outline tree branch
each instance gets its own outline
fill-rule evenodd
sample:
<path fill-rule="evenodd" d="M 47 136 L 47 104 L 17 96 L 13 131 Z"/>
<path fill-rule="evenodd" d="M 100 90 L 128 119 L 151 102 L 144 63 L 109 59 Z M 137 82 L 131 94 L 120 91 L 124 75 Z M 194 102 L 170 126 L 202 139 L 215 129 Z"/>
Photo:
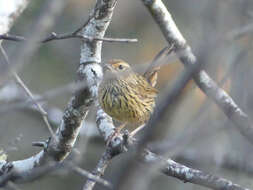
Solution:
<path fill-rule="evenodd" d="M 43 8 L 42 8 L 40 16 L 36 20 L 34 30 L 30 31 L 30 35 L 29 40 L 28 40 L 24 43 L 22 45 L 15 54 L 14 58 L 11 62 L 11 66 L 1 65 L 0 66 L 0 82 L 2 78 L 2 80 L 6 80 L 6 79 L 9 75 L 11 71 L 11 70 L 16 71 L 22 68 L 23 65 L 29 63 L 31 56 L 35 53 L 38 48 L 37 39 L 41 38 L 41 36 L 44 36 L 48 29 L 52 26 L 54 22 L 56 17 L 60 14 L 64 7 L 66 0 L 56 0 L 54 1 L 45 1 Z"/>
<path fill-rule="evenodd" d="M 236 184 L 235 184 L 231 181 L 228 180 L 214 175 L 208 174 L 202 171 L 194 169 L 188 167 L 178 163 L 170 159 L 165 159 L 147 150 L 145 152 L 145 158 L 144 156 L 145 161 L 149 163 L 156 162 L 162 162 L 166 165 L 162 168 L 162 172 L 166 175 L 178 178 L 179 179 L 186 183 L 187 182 L 188 182 L 206 187 L 213 189 L 220 190 L 228 189 L 235 190 L 249 190 L 249 189 L 241 187 L 240 185 Z"/>
<path fill-rule="evenodd" d="M 43 108 L 38 101 L 36 101 L 33 94 L 32 93 L 19 76 L 15 71 L 11 71 L 11 73 L 15 80 L 18 85 L 23 89 L 26 94 L 32 101 L 37 107 L 48 129 L 52 137 L 55 138 L 55 135 L 53 130 L 48 120 L 48 115 L 46 111 Z M 7 65 L 10 65 L 9 59 L 7 54 L 1 44 L 0 45 L 0 50 L 3 55 L 5 61 Z"/>
<path fill-rule="evenodd" d="M 70 162 L 68 162 L 63 165 L 65 165 L 72 170 L 78 174 L 91 180 L 101 184 L 106 187 L 110 189 L 112 189 L 112 184 L 105 180 L 99 177 L 95 174 L 95 175 L 85 170 L 84 170 L 81 168 Z"/>
<path fill-rule="evenodd" d="M 110 149 L 107 149 L 103 154 L 96 167 L 93 171 L 92 173 L 96 176 L 99 177 L 103 176 L 105 171 L 108 166 L 110 162 L 113 157 L 110 152 Z M 83 190 L 92 190 L 94 187 L 96 183 L 94 180 L 87 180 L 87 181 L 83 187 Z"/>
<path fill-rule="evenodd" d="M 209 188 L 217 190 L 229 189 L 238 190 L 250 190 L 242 187 L 240 185 L 236 184 L 229 180 L 210 174 L 204 172 L 199 170 L 193 169 L 178 163 L 170 159 L 166 159 L 145 149 L 145 150 L 142 156 L 143 161 L 147 164 L 162 163 L 161 172 L 166 175 L 177 178 L 185 183 L 187 182 L 203 186 Z M 97 176 L 100 177 L 104 175 L 104 173 L 110 162 L 115 155 L 112 155 L 112 152 L 110 152 L 110 148 L 107 149 L 103 154 L 96 167 L 92 173 Z M 83 190 L 92 190 L 97 182 L 93 180 L 87 180 L 86 184 L 84 185 Z"/>
<path fill-rule="evenodd" d="M 226 115 L 235 125 L 243 136 L 244 136 L 253 144 L 253 130 L 250 119 L 247 114 L 242 111 L 239 107 L 227 93 L 216 84 L 213 80 L 204 70 L 200 70 L 199 72 L 194 75 L 194 80 L 199 87 L 209 98 L 213 100 Z M 172 17 L 165 6 L 161 0 L 142 0 L 144 4 L 147 8 L 160 28 L 165 38 L 169 44 L 174 44 L 175 52 L 181 61 L 187 68 L 192 65 L 196 64 L 197 60 L 191 49 L 177 27 Z"/>
<path fill-rule="evenodd" d="M 89 107 L 93 102 L 97 95 L 97 88 L 99 83 L 102 78 L 102 69 L 99 64 L 101 61 L 101 49 L 102 45 L 101 41 L 95 41 L 91 42 L 83 41 L 81 48 L 81 54 L 80 65 L 78 71 L 78 75 L 79 81 L 82 81 L 88 85 L 81 90 L 77 91 L 70 101 L 64 113 L 61 123 L 56 132 L 56 138 L 51 138 L 48 143 L 47 147 L 39 153 L 27 159 L 0 164 L 0 169 L 2 176 L 0 177 L 1 185 L 5 184 L 9 180 L 18 181 L 28 180 L 33 170 L 40 167 L 48 166 L 51 160 L 58 162 L 64 160 L 70 153 L 74 145 L 80 129 L 89 109 Z M 106 30 L 110 22 L 116 1 L 114 0 L 104 1 L 98 0 L 95 7 L 101 7 L 95 11 L 95 15 L 82 30 L 82 35 L 87 36 L 91 36 L 103 38 Z"/>
<path fill-rule="evenodd" d="M 52 32 L 50 36 L 45 38 L 46 39 L 41 40 L 41 43 L 46 43 L 55 40 L 69 39 L 73 38 L 82 39 L 88 41 L 95 41 L 112 42 L 127 43 L 138 42 L 138 39 L 117 38 L 110 38 L 102 37 L 104 38 L 98 37 L 92 37 L 79 34 L 72 33 L 62 34 L 58 34 L 54 32 Z M 0 35 L 0 40 L 6 40 L 18 42 L 27 40 L 25 37 L 21 36 L 14 35 L 8 34 L 4 34 Z"/>
<path fill-rule="evenodd" d="M 43 43 L 49 42 L 55 40 L 60 40 L 65 39 L 76 38 L 85 40 L 90 41 L 95 41 L 112 42 L 120 42 L 127 43 L 136 42 L 139 40 L 135 39 L 117 38 L 108 38 L 102 37 L 104 38 L 98 37 L 92 37 L 78 34 L 74 33 L 62 34 L 57 34 L 53 32 L 50 36 L 41 41 Z M 0 38 L 1 40 L 1 35 Z M 19 37 L 18 39 L 20 39 Z"/>

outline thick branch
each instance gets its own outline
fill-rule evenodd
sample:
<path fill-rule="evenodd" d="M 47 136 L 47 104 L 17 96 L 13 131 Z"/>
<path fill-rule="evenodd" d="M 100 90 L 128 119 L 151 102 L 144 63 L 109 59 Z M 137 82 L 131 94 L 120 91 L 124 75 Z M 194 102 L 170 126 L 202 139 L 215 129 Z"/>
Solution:
<path fill-rule="evenodd" d="M 47 148 L 36 155 L 25 160 L 15 161 L 11 163 L 1 164 L 0 169 L 3 175 L 0 177 L 1 184 L 6 183 L 5 177 L 12 175 L 6 179 L 16 181 L 14 180 L 22 179 L 22 177 L 29 178 L 33 170 L 39 167 L 45 167 L 50 163 L 49 160 L 58 161 L 64 160 L 69 154 L 74 145 L 80 129 L 89 109 L 89 106 L 93 103 L 94 99 L 97 95 L 97 88 L 102 76 L 102 69 L 99 64 L 101 61 L 101 52 L 102 42 L 98 41 L 88 42 L 84 41 L 81 47 L 81 54 L 80 65 L 78 72 L 79 80 L 87 84 L 87 86 L 81 90 L 77 91 L 70 101 L 64 112 L 64 115 L 60 125 L 56 132 L 56 138 L 52 138 L 49 142 Z M 115 5 L 115 0 L 104 1 L 98 0 L 96 6 L 101 8 L 96 10 L 95 17 L 89 20 L 88 24 L 82 30 L 82 35 L 86 36 L 103 37 L 112 17 L 112 12 Z"/>
<path fill-rule="evenodd" d="M 249 119 L 248 115 L 244 113 L 227 93 L 217 85 L 203 69 L 196 74 L 194 76 L 194 80 L 201 90 L 211 99 L 216 102 L 216 103 L 220 108 L 226 115 L 237 127 L 241 134 L 245 136 L 249 141 L 253 143 L 253 130 L 250 119 Z M 178 29 L 170 14 L 165 6 L 161 0 L 142 0 L 160 28 L 164 36 L 169 44 L 174 44 L 175 52 L 178 56 L 182 63 L 187 67 L 191 65 L 196 64 L 196 60 L 195 56 L 192 52 L 186 41 Z"/>

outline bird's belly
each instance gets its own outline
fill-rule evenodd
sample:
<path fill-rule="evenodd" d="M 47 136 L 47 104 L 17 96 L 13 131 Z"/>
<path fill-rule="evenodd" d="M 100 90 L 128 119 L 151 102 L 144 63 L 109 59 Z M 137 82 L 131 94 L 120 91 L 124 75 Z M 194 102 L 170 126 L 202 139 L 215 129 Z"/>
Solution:
<path fill-rule="evenodd" d="M 135 124 L 141 124 L 145 122 L 145 121 L 149 119 L 150 113 L 149 109 L 146 108 L 142 103 L 135 100 L 136 101 L 127 100 L 125 96 L 118 96 L 112 98 L 107 101 L 103 101 L 101 105 L 102 105 L 103 110 L 114 119 L 115 119 L 121 122 L 125 122 Z"/>

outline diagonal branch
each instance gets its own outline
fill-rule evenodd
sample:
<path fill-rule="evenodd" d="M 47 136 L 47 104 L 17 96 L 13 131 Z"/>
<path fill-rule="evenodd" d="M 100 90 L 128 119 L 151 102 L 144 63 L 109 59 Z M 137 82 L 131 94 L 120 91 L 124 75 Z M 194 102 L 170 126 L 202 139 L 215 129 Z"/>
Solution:
<path fill-rule="evenodd" d="M 38 38 L 41 38 L 41 36 L 44 36 L 48 29 L 52 26 L 54 22 L 56 17 L 60 14 L 64 7 L 66 0 L 57 0 L 53 1 L 45 1 L 45 2 L 41 11 L 42 14 L 40 14 L 32 31 L 28 40 L 24 43 L 22 45 L 15 54 L 14 59 L 11 66 L 1 65 L 0 66 L 0 74 L 1 72 L 0 80 L 6 80 L 6 79 L 10 72 L 10 68 L 11 68 L 16 71 L 22 68 L 23 65 L 29 63 L 29 61 L 31 57 L 36 51 L 39 47 L 37 43 L 36 43 Z"/>
<path fill-rule="evenodd" d="M 48 116 L 46 111 L 43 108 L 38 101 L 36 101 L 33 94 L 32 93 L 19 76 L 15 71 L 11 71 L 12 74 L 17 84 L 24 90 L 26 94 L 32 101 L 37 107 L 48 129 L 50 133 L 53 138 L 56 138 L 53 130 L 48 120 Z M 3 55 L 4 58 L 7 65 L 10 65 L 8 56 L 1 44 L 0 45 L 0 50 Z"/>
<path fill-rule="evenodd" d="M 213 79 L 203 70 L 201 70 L 193 76 L 194 80 L 199 87 L 209 98 L 213 100 L 226 115 L 235 125 L 243 136 L 245 136 L 253 144 L 253 128 L 250 120 L 247 114 L 242 111 L 239 107 L 227 93 L 217 85 Z M 147 8 L 160 28 L 165 38 L 169 44 L 173 44 L 175 48 L 175 52 L 181 61 L 187 68 L 192 65 L 196 64 L 197 60 L 191 49 L 177 27 L 172 17 L 165 6 L 161 0 L 142 0 L 144 4 Z"/>

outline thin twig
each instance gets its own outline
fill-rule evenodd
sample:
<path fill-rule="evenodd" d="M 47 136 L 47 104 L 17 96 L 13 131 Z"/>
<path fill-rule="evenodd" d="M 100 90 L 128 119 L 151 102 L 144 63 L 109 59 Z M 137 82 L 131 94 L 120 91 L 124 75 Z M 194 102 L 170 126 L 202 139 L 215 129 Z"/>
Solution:
<path fill-rule="evenodd" d="M 49 131 L 53 138 L 57 138 L 56 137 L 52 128 L 49 122 L 47 117 L 47 113 L 42 107 L 39 102 L 36 101 L 32 93 L 22 80 L 15 71 L 11 71 L 12 74 L 17 84 L 24 90 L 27 95 L 37 107 L 40 112 L 45 123 Z M 6 64 L 10 65 L 9 59 L 7 54 L 1 44 L 0 45 L 0 49 L 4 57 Z"/>
<path fill-rule="evenodd" d="M 48 14 L 39 14 L 38 19 L 37 18 L 34 26 L 32 31 L 31 29 L 30 32 L 29 39 L 18 48 L 15 54 L 14 59 L 11 65 L 7 68 L 0 68 L 1 78 L 1 80 L 6 80 L 6 79 L 10 72 L 10 68 L 11 68 L 16 71 L 20 69 L 21 69 L 24 64 L 28 64 L 30 61 L 31 56 L 34 54 L 39 47 L 38 42 L 37 44 L 37 39 L 39 39 L 46 34 L 48 29 L 52 26 L 54 22 L 56 17 L 59 16 L 60 12 L 63 10 L 66 0 L 57 0 L 53 1 L 43 1 L 45 2 L 41 11 L 41 12 L 45 12 Z"/>
<path fill-rule="evenodd" d="M 8 34 L 4 34 L 0 35 L 0 39 L 5 40 L 14 41 L 19 42 L 20 41 L 24 41 L 27 39 L 22 36 L 13 35 L 6 33 Z"/>
<path fill-rule="evenodd" d="M 76 29 L 73 33 L 73 34 L 77 34 L 83 30 L 89 23 L 91 20 L 91 19 L 95 18 L 95 16 L 98 10 L 100 10 L 100 7 L 101 9 L 103 5 L 101 4 L 97 6 L 93 9 L 88 18 L 84 23 L 83 25 Z"/>
<path fill-rule="evenodd" d="M 160 64 L 161 60 L 164 60 L 165 57 L 169 55 L 173 52 L 173 44 L 171 47 L 167 47 L 167 46 L 163 48 L 163 49 L 158 52 L 152 61 L 149 65 L 144 74 L 145 77 L 145 74 L 150 72 L 156 67 L 162 66 Z"/>
<path fill-rule="evenodd" d="M 48 100 L 57 96 L 62 95 L 67 92 L 73 93 L 86 87 L 87 87 L 87 85 L 81 82 L 76 82 L 78 83 L 71 82 L 73 83 L 70 83 L 61 87 L 55 88 L 47 91 L 40 95 L 36 94 L 34 98 L 36 102 L 42 103 L 43 101 Z M 22 97 L 18 97 L 18 94 L 14 96 L 16 96 L 16 97 L 11 100 L 13 103 L 10 102 L 10 100 L 8 100 L 8 104 L 6 105 L 1 105 L 0 109 L 0 113 L 15 109 L 31 108 L 35 108 L 31 106 L 33 103 L 33 101 L 29 99 L 28 101 L 27 99 Z M 37 110 L 37 107 L 36 108 Z"/>
<path fill-rule="evenodd" d="M 8 182 L 7 184 L 7 188 L 11 190 L 21 190 L 16 184 L 12 182 Z"/>
<path fill-rule="evenodd" d="M 103 37 L 105 38 L 95 37 L 91 37 L 78 34 L 69 33 L 65 34 L 57 34 L 54 32 L 52 32 L 50 36 L 40 41 L 42 43 L 46 43 L 55 40 L 60 40 L 65 39 L 76 38 L 91 41 L 97 41 L 112 42 L 127 43 L 131 43 L 138 42 L 138 39 L 119 38 L 111 38 Z M 6 34 L 2 34 L 4 35 L 0 35 L 0 39 L 19 42 L 21 41 L 25 41 L 27 40 L 25 37 L 16 35 Z"/>
<path fill-rule="evenodd" d="M 93 174 L 77 166 L 71 162 L 67 162 L 63 164 L 68 167 L 68 168 L 72 170 L 83 177 L 85 177 L 89 179 L 90 180 L 95 181 L 100 184 L 101 184 L 106 187 L 110 189 L 112 189 L 112 184 L 109 182 L 96 175 Z"/>
<path fill-rule="evenodd" d="M 72 34 L 74 33 L 66 34 L 61 34 L 51 33 L 51 36 L 41 41 L 43 43 L 45 43 L 54 40 L 59 40 L 73 38 L 77 38 L 86 40 L 91 41 L 96 41 L 113 42 L 120 42 L 125 43 L 138 42 L 138 40 L 136 39 L 117 38 L 108 38 L 104 37 L 104 38 L 95 37 L 91 37 L 79 34 Z"/>
<path fill-rule="evenodd" d="M 250 23 L 244 26 L 240 26 L 240 28 L 235 29 L 229 32 L 225 35 L 225 39 L 228 40 L 235 40 L 240 38 L 246 35 L 247 34 L 251 34 L 253 31 L 253 23 Z"/>
<path fill-rule="evenodd" d="M 91 172 L 95 175 L 99 177 L 101 177 L 104 173 L 106 169 L 108 166 L 108 165 L 113 157 L 112 156 L 109 149 L 107 149 L 103 154 L 96 167 L 96 168 Z M 83 190 L 92 190 L 96 183 L 95 181 L 91 180 L 87 180 L 87 181 L 83 187 Z"/>

